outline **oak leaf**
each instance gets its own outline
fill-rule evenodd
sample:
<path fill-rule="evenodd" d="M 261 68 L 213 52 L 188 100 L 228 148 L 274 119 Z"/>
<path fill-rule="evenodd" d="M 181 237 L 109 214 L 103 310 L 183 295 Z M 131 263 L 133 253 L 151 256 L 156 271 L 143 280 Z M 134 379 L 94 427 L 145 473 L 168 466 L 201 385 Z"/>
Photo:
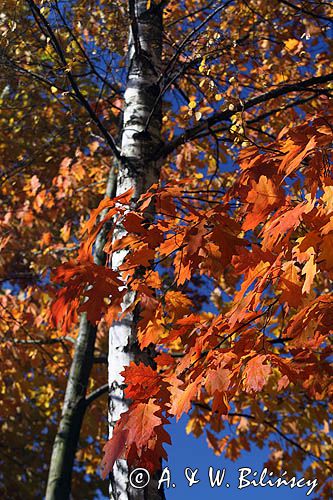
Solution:
<path fill-rule="evenodd" d="M 263 355 L 257 355 L 251 359 L 246 363 L 246 367 L 244 372 L 245 376 L 243 383 L 246 391 L 249 392 L 256 392 L 261 391 L 267 382 L 272 370 L 270 364 L 264 364 L 267 360 L 267 356 Z"/>

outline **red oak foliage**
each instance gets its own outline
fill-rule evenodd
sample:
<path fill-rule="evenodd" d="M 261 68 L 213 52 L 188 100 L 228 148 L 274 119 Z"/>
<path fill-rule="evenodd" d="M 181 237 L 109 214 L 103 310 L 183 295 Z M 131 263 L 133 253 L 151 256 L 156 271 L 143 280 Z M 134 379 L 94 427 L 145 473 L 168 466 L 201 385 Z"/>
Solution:
<path fill-rule="evenodd" d="M 324 161 L 324 153 L 333 137 L 326 118 L 319 116 L 301 126 L 283 129 L 277 141 L 262 149 L 253 145 L 239 153 L 240 172 L 231 185 L 216 197 L 192 195 L 190 181 L 153 186 L 140 200 L 134 211 L 118 205 L 117 222 L 122 224 L 128 234 L 115 241 L 111 235 L 105 248 L 109 255 L 122 249 L 131 248 L 119 270 L 83 268 L 80 263 L 75 267 L 62 266 L 55 274 L 67 284 L 55 305 L 55 314 L 64 318 L 64 327 L 69 323 L 80 294 L 90 299 L 81 306 L 97 322 L 103 314 L 110 323 L 108 308 L 119 307 L 124 292 L 120 282 L 136 293 L 135 304 L 139 306 L 138 337 L 142 350 L 153 343 L 159 353 L 156 368 L 132 363 L 123 373 L 127 386 L 125 394 L 133 402 L 116 426 L 112 439 L 106 444 L 102 475 L 107 476 L 117 458 L 125 458 L 133 465 L 140 463 L 152 470 L 159 466 L 159 459 L 167 457 L 161 445 L 169 440 L 164 425 L 171 416 L 180 417 L 191 410 L 197 426 L 200 421 L 200 407 L 214 410 L 204 420 L 217 432 L 222 418 L 243 402 L 253 405 L 259 392 L 275 399 L 296 385 L 310 398 L 320 401 L 329 395 L 332 370 L 328 361 L 332 352 L 328 342 L 333 316 L 333 295 L 326 291 L 327 283 L 333 276 L 333 178 Z M 196 304 L 189 283 L 195 278 L 204 277 L 215 284 L 213 302 L 218 303 L 220 295 L 224 294 L 224 305 L 215 312 L 205 311 Z M 102 203 L 87 226 L 88 238 L 97 233 L 95 226 L 96 216 L 106 205 Z M 221 451 L 228 440 L 221 442 L 209 430 L 208 441 Z M 144 216 L 150 204 L 156 206 L 154 223 Z M 115 220 L 116 204 L 106 218 Z M 264 420 L 263 411 L 256 407 L 256 417 Z M 110 304 L 103 302 L 108 295 Z"/>

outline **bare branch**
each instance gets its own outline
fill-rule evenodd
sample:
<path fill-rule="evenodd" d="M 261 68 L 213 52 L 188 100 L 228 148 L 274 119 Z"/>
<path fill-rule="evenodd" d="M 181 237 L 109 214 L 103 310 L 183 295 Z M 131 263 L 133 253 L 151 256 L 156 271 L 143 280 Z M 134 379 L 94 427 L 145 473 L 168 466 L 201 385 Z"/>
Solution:
<path fill-rule="evenodd" d="M 55 6 L 59 16 L 63 22 L 64 26 L 76 44 L 82 55 L 86 61 L 92 72 L 103 84 L 113 91 L 115 95 L 121 95 L 121 89 L 116 87 L 109 82 L 106 78 L 102 76 L 95 66 L 82 45 L 78 39 L 74 32 L 69 25 L 65 17 L 61 11 L 58 1 L 56 1 Z M 123 111 L 119 107 L 113 106 L 118 110 Z"/>
<path fill-rule="evenodd" d="M 101 396 L 108 392 L 108 384 L 105 384 L 90 393 L 85 399 L 85 407 L 87 407 L 94 401 Z"/>
<path fill-rule="evenodd" d="M 32 345 L 47 345 L 61 343 L 63 345 L 64 341 L 68 341 L 74 344 L 75 344 L 75 339 L 67 336 L 66 336 L 61 338 L 41 339 L 17 339 L 13 338 L 7 339 L 2 339 L 1 338 L 0 343 L 5 343 L 10 342 L 14 344 L 27 345 L 31 346 Z"/>

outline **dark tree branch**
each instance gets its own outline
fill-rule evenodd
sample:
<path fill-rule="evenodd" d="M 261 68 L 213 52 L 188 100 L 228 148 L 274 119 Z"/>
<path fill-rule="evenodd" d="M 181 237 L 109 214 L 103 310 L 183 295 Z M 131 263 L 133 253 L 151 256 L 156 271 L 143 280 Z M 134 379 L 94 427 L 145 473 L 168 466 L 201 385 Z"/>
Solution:
<path fill-rule="evenodd" d="M 13 338 L 7 339 L 2 339 L 1 338 L 0 343 L 3 343 L 10 342 L 14 344 L 27 345 L 31 346 L 36 345 L 48 345 L 60 343 L 62 344 L 66 341 L 68 341 L 74 344 L 75 344 L 75 339 L 67 336 L 66 336 L 61 338 L 41 339 L 17 339 Z"/>
<path fill-rule="evenodd" d="M 95 356 L 93 360 L 94 364 L 107 364 L 108 362 L 108 360 L 107 356 Z"/>
<path fill-rule="evenodd" d="M 105 384 L 90 393 L 85 399 L 85 407 L 87 408 L 90 404 L 101 396 L 108 392 L 108 384 Z"/>
<path fill-rule="evenodd" d="M 121 89 L 117 88 L 108 81 L 107 78 L 103 77 L 96 68 L 82 45 L 69 25 L 66 19 L 62 13 L 59 7 L 58 1 L 56 1 L 55 6 L 59 16 L 63 22 L 64 26 L 76 44 L 82 55 L 86 61 L 92 72 L 103 84 L 113 91 L 115 95 L 121 95 Z M 122 111 L 119 107 L 113 106 L 118 110 Z"/>
<path fill-rule="evenodd" d="M 295 440 L 291 438 L 285 433 L 280 430 L 277 426 L 270 421 L 266 419 L 258 422 L 257 418 L 254 415 L 237 412 L 229 412 L 227 417 L 234 417 L 245 418 L 254 422 L 258 425 L 263 424 L 275 431 L 275 432 L 287 442 L 295 447 L 301 451 L 307 456 L 311 457 L 320 462 L 324 464 L 329 470 L 333 472 L 333 468 L 328 461 L 322 458 L 307 450 L 302 446 Z M 194 406 L 199 407 L 207 411 L 212 412 L 211 407 L 207 404 L 202 403 L 198 402 L 193 402 Z"/>
<path fill-rule="evenodd" d="M 72 471 L 81 428 L 86 408 L 86 394 L 94 360 L 94 356 L 97 327 L 88 321 L 85 312 L 80 317 L 79 333 L 76 342 L 73 360 L 70 369 L 61 418 L 53 446 L 47 483 L 46 500 L 65 499 L 70 497 Z M 106 257 L 104 250 L 106 231 L 102 230 L 97 236 L 94 251 L 94 262 L 98 265 L 105 265 Z M 111 197 L 115 195 L 116 178 L 115 173 L 115 165 L 113 165 L 109 174 L 106 190 L 106 196 Z"/>
<path fill-rule="evenodd" d="M 208 9 L 215 3 L 216 3 L 216 0 L 214 0 L 210 2 L 205 6 L 191 12 L 187 13 L 187 14 L 182 16 L 171 22 L 166 25 L 166 28 L 169 28 L 174 25 L 179 23 L 179 22 L 189 18 L 192 17 L 193 17 L 202 12 L 203 12 Z"/>
<path fill-rule="evenodd" d="M 170 60 L 167 65 L 164 71 L 164 75 L 172 71 L 177 61 L 179 56 L 184 48 L 186 46 L 196 33 L 197 33 L 219 12 L 230 4 L 231 4 L 233 0 L 229 0 L 225 3 L 220 5 L 212 12 L 199 24 L 189 33 L 187 35 L 179 45 L 174 55 Z"/>
<path fill-rule="evenodd" d="M 270 134 L 259 129 L 255 129 L 252 125 L 264 120 L 265 119 L 278 113 L 297 106 L 310 102 L 321 94 L 328 95 L 329 93 L 326 89 L 322 89 L 314 92 L 316 93 L 307 98 L 301 99 L 297 99 L 283 106 L 278 107 L 271 110 L 265 113 L 263 113 L 254 118 L 247 120 L 243 123 L 249 128 L 261 133 L 269 137 L 275 141 L 277 139 Z M 194 139 L 201 139 L 207 136 L 229 131 L 229 125 L 220 127 L 214 129 L 210 129 L 197 135 Z M 233 142 L 232 140 L 226 137 L 218 139 L 224 142 Z"/>
<path fill-rule="evenodd" d="M 27 77 L 32 78 L 46 86 L 50 90 L 53 86 L 60 92 L 65 92 L 73 98 L 76 99 L 76 95 L 70 92 L 66 89 L 61 87 L 55 83 L 49 80 L 43 76 L 37 73 L 27 69 L 19 66 L 16 62 L 9 58 L 4 58 L 1 62 L 2 65 L 10 69 L 10 70 L 18 72 Z"/>
<path fill-rule="evenodd" d="M 159 158 L 164 158 L 171 153 L 181 145 L 198 138 L 199 135 L 205 132 L 207 136 L 211 133 L 210 128 L 220 122 L 230 120 L 231 116 L 238 112 L 242 112 L 255 106 L 269 101 L 275 98 L 287 95 L 290 93 L 305 90 L 313 86 L 333 81 L 333 73 L 329 73 L 329 74 L 317 77 L 313 77 L 299 82 L 280 86 L 274 89 L 260 95 L 239 103 L 235 106 L 233 110 L 228 109 L 214 114 L 199 124 L 186 130 L 172 141 L 165 145 L 159 152 Z"/>
<path fill-rule="evenodd" d="M 114 139 L 105 127 L 87 100 L 83 95 L 79 87 L 73 74 L 67 65 L 67 61 L 59 42 L 51 26 L 48 21 L 34 2 L 34 0 L 26 0 L 29 5 L 33 15 L 36 21 L 43 33 L 46 32 L 51 41 L 52 45 L 60 60 L 63 66 L 64 71 L 78 100 L 88 113 L 91 118 L 99 129 L 116 158 L 120 160 L 120 153 Z"/>
<path fill-rule="evenodd" d="M 301 12 L 310 16 L 316 18 L 327 21 L 328 22 L 333 23 L 333 19 L 322 15 L 321 14 L 317 14 L 314 12 L 295 5 L 287 0 L 280 0 L 281 3 L 289 7 L 298 12 Z"/>
<path fill-rule="evenodd" d="M 187 70 L 193 68 L 202 61 L 203 57 L 204 56 L 200 56 L 182 65 L 179 71 L 178 71 L 170 77 L 169 77 L 164 85 L 161 89 L 159 94 L 155 101 L 154 105 L 152 109 L 149 117 L 145 126 L 145 130 L 147 130 L 154 112 L 155 112 L 162 98 L 169 88 L 173 85 L 180 91 L 178 84 L 176 83 L 179 78 L 186 73 Z M 220 49 L 217 49 L 205 56 L 206 62 L 211 61 L 215 59 L 222 54 Z M 249 34 L 247 34 L 234 42 L 239 46 L 243 41 L 248 40 Z M 233 43 L 223 47 L 223 52 L 228 50 L 235 45 Z M 165 70 L 162 76 L 166 74 L 166 70 Z"/>

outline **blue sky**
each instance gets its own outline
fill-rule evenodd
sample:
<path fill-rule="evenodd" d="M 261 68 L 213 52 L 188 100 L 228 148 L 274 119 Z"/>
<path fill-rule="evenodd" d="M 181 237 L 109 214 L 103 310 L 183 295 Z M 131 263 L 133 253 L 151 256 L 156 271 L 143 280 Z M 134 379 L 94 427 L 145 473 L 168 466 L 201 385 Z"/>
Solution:
<path fill-rule="evenodd" d="M 232 500 L 266 500 L 269 495 L 269 500 L 279 500 L 283 497 L 293 500 L 313 500 L 320 485 L 307 497 L 307 492 L 311 489 L 311 485 L 300 488 L 291 488 L 283 485 L 279 488 L 275 487 L 259 487 L 250 486 L 238 489 L 239 468 L 252 468 L 252 473 L 257 472 L 258 477 L 263 469 L 263 465 L 269 454 L 268 448 L 260 449 L 255 446 L 251 446 L 251 452 L 243 452 L 240 459 L 234 462 L 227 459 L 222 455 L 217 457 L 208 446 L 204 435 L 197 439 L 192 435 L 187 435 L 185 430 L 187 417 L 183 417 L 177 424 L 175 420 L 166 427 L 172 438 L 172 446 L 166 445 L 166 450 L 168 454 L 168 462 L 163 463 L 163 467 L 168 467 L 170 472 L 170 487 L 165 489 L 166 500 Z M 213 488 L 210 486 L 208 473 L 209 467 L 214 467 L 214 472 L 225 469 L 225 474 L 222 486 Z M 199 469 L 195 477 L 201 481 L 189 487 L 188 481 L 185 476 L 185 468 Z M 100 500 L 108 498 L 100 493 L 95 498 Z M 302 475 L 298 474 L 297 480 L 301 479 Z M 256 478 L 248 476 L 250 480 Z M 271 478 L 272 482 L 277 478 Z M 165 473 L 164 479 L 168 478 Z"/>
<path fill-rule="evenodd" d="M 166 427 L 171 435 L 172 445 L 166 447 L 169 456 L 168 465 L 171 475 L 171 483 L 175 483 L 177 487 L 164 490 L 167 500 L 201 500 L 206 498 L 210 500 L 219 499 L 254 499 L 258 500 L 267 499 L 268 494 L 271 500 L 280 500 L 283 495 L 291 500 L 302 499 L 302 500 L 314 498 L 316 490 L 308 496 L 306 494 L 310 487 L 296 488 L 292 489 L 287 486 L 275 487 L 257 487 L 251 486 L 238 490 L 238 468 L 248 467 L 260 474 L 263 468 L 263 464 L 268 455 L 268 449 L 261 450 L 253 446 L 251 452 L 243 452 L 241 458 L 234 463 L 223 456 L 216 456 L 208 446 L 204 435 L 199 438 L 186 434 L 185 428 L 186 422 L 185 418 L 179 422 Z M 225 479 L 221 487 L 210 488 L 208 473 L 209 466 L 219 469 L 226 469 Z M 196 468 L 200 469 L 195 478 L 201 479 L 199 483 L 189 487 L 184 474 L 185 467 Z M 226 485 L 227 481 L 230 485 L 229 489 Z"/>

